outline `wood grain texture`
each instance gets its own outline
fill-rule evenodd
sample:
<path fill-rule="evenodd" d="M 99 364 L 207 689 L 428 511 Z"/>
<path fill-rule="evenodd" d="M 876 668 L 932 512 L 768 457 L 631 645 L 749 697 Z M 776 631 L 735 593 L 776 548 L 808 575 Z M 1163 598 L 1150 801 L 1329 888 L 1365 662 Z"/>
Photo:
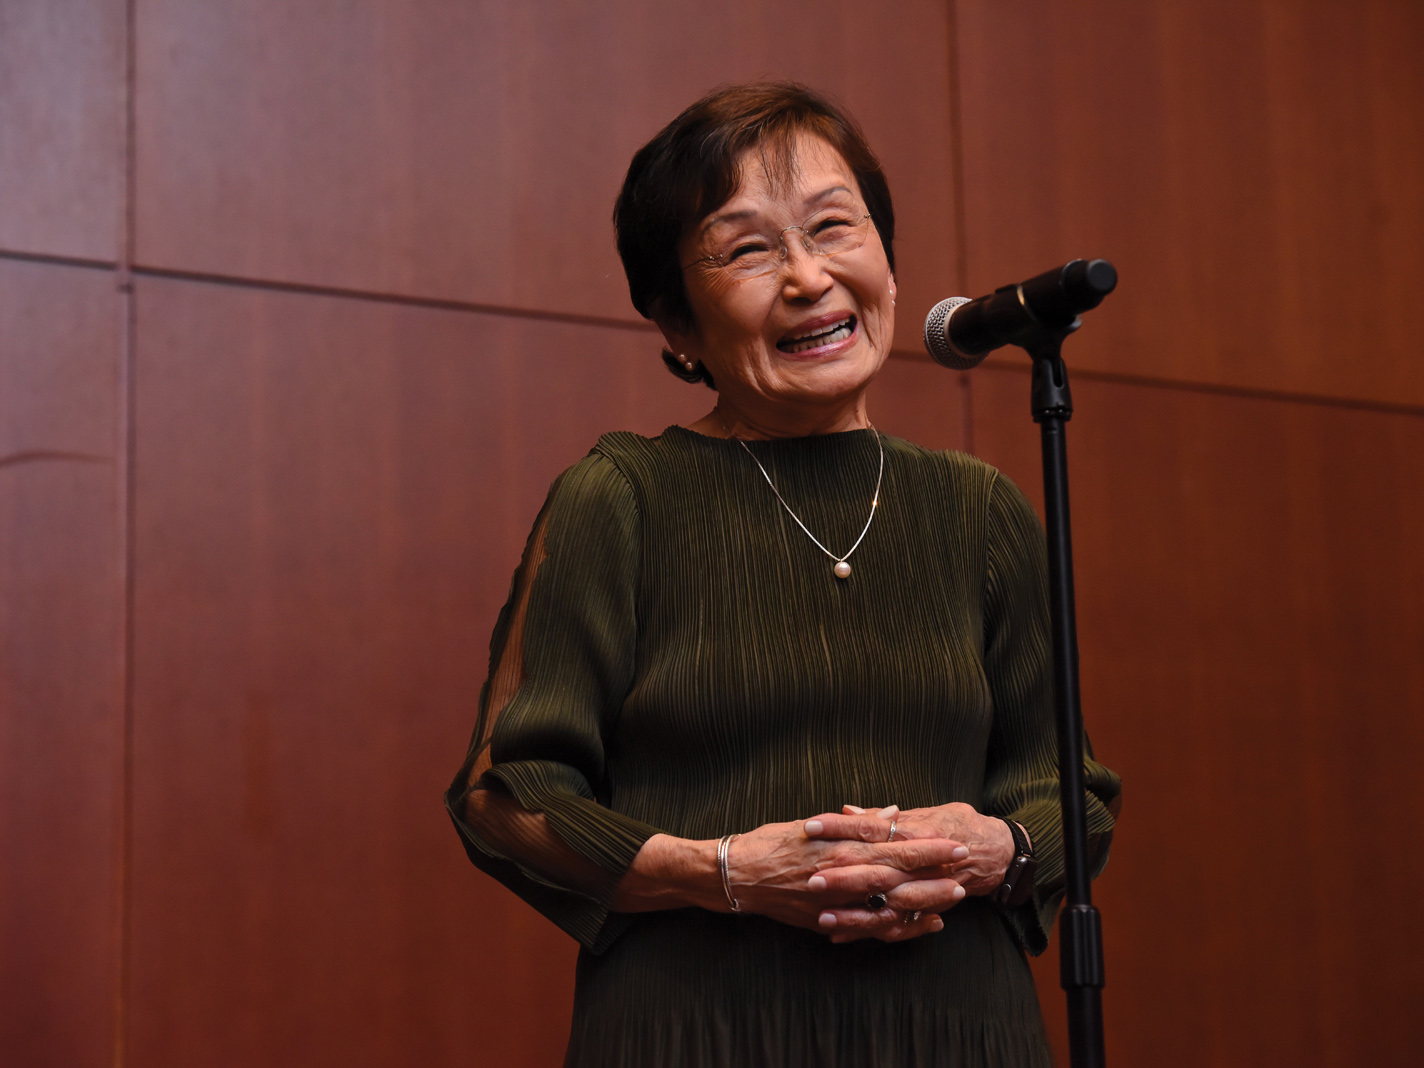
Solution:
<path fill-rule="evenodd" d="M 1128 374 L 1411 405 L 1424 405 L 1424 376 L 1410 314 L 1424 285 L 1424 75 L 1416 59 L 1424 43 L 1424 7 L 1409 0 L 1370 0 L 1347 7 L 1322 0 L 1305 3 L 1099 0 L 1073 5 L 994 0 L 958 0 L 970 294 L 1022 279 L 1077 256 L 1109 258 L 1121 271 L 1121 285 L 1074 344 L 1076 365 Z"/>
<path fill-rule="evenodd" d="M 665 372 L 652 334 L 192 283 L 145 281 L 139 287 L 133 959 L 130 1055 L 134 1064 L 299 1065 L 556 1064 L 567 1036 L 574 943 L 467 862 L 439 799 L 464 754 L 487 664 L 489 632 L 549 481 L 614 427 L 652 432 L 710 409 L 713 395 Z"/>
<path fill-rule="evenodd" d="M 113 262 L 117 260 L 124 171 L 123 151 L 125 3 L 121 0 L 49 0 L 0 4 L 0 249 Z"/>
<path fill-rule="evenodd" d="M 153 266 L 636 320 L 611 240 L 611 207 L 632 153 L 693 99 L 719 83 L 770 76 L 799 78 L 841 97 L 862 121 L 899 194 L 901 307 L 925 309 L 951 287 L 952 253 L 947 9 L 932 0 L 886 6 L 859 0 L 775 4 L 630 2 L 609 7 L 570 2 L 515 4 L 461 0 L 367 0 L 283 6 L 248 0 L 217 5 L 175 0 L 139 0 L 137 258 Z M 908 317 L 901 344 L 915 348 L 918 322 Z"/>
<path fill-rule="evenodd" d="M 1078 380 L 1069 439 L 1084 711 L 1099 756 L 1124 778 L 1124 812 L 1112 859 L 1094 894 L 1105 916 L 1109 1064 L 1353 1065 L 1408 1062 L 1424 1040 L 1424 1023 L 1412 1007 L 1424 990 L 1406 948 L 1424 937 L 1424 923 L 1404 903 L 1424 874 L 1424 863 L 1406 846 L 1424 812 L 1415 771 L 1424 757 L 1424 659 L 1424 563 L 1417 548 L 1424 539 L 1424 418 Z M 985 370 L 972 379 L 975 432 L 980 452 L 1041 498 L 1036 428 L 1027 419 L 1028 376 Z M 1055 1022 L 1064 1014 L 1054 961 L 1038 969 L 1044 1009 Z"/>
<path fill-rule="evenodd" d="M 120 489 L 118 313 L 112 277 L 103 272 L 0 261 L 0 516 L 0 894 L 0 1060 L 13 1065 L 96 1067 L 112 1063 L 119 968 L 119 880 L 123 750 L 123 520 Z"/>

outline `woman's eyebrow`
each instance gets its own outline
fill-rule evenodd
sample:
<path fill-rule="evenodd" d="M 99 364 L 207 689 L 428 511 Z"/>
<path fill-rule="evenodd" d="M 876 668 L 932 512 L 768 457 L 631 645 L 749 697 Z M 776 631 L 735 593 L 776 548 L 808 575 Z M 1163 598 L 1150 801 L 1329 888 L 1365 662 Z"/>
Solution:
<path fill-rule="evenodd" d="M 844 193 L 854 196 L 854 192 L 848 187 L 842 184 L 830 187 L 807 198 L 805 202 L 808 205 L 820 202 L 829 198 L 836 193 Z"/>
<path fill-rule="evenodd" d="M 735 222 L 739 222 L 759 216 L 759 212 L 753 209 L 745 209 L 743 210 L 721 213 L 711 217 L 701 226 L 700 233 L 705 233 L 717 225 Z"/>
<path fill-rule="evenodd" d="M 698 232 L 704 234 L 718 225 L 743 221 L 761 216 L 760 212 L 754 209 L 744 209 L 715 215 L 706 220 Z M 814 205 L 830 198 L 837 193 L 854 194 L 850 188 L 842 184 L 838 184 L 811 195 L 802 202 L 807 205 Z"/>

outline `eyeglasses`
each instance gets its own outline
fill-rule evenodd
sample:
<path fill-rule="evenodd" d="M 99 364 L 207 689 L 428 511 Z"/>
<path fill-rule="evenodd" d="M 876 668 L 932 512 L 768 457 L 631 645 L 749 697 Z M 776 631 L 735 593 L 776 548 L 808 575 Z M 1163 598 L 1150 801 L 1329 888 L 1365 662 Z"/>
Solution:
<path fill-rule="evenodd" d="M 693 266 L 705 264 L 723 271 L 733 279 L 740 280 L 763 276 L 779 270 L 790 258 L 785 236 L 791 231 L 797 231 L 802 246 L 807 253 L 828 257 L 852 251 L 863 246 L 870 226 L 871 217 L 869 213 L 857 215 L 843 208 L 833 208 L 817 213 L 800 225 L 787 227 L 773 235 L 759 234 L 739 236 L 725 249 L 696 259 L 682 266 L 684 270 Z"/>

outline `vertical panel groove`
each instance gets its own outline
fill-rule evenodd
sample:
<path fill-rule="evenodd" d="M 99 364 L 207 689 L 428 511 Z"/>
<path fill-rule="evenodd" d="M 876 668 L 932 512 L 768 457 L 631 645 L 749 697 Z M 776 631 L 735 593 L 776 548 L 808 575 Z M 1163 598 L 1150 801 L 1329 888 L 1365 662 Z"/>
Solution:
<path fill-rule="evenodd" d="M 960 53 L 957 14 L 957 0 L 946 0 L 948 35 L 948 111 L 950 120 L 952 201 L 955 265 L 955 288 L 961 294 L 966 293 L 968 285 L 968 259 L 966 229 L 965 173 L 963 147 L 962 98 L 960 87 Z M 962 451 L 972 454 L 974 450 L 973 419 L 973 380 L 966 372 L 960 375 L 962 408 L 961 415 L 962 435 L 960 445 Z"/>
<path fill-rule="evenodd" d="M 955 287 L 962 292 L 968 287 L 968 259 L 966 229 L 966 205 L 964 185 L 965 172 L 963 146 L 962 99 L 960 83 L 960 55 L 956 0 L 946 0 L 948 33 L 948 94 L 951 148 L 951 195 L 955 241 Z"/>
<path fill-rule="evenodd" d="M 134 240 L 135 112 L 135 65 L 136 61 L 135 0 L 125 0 L 122 42 L 123 54 L 122 159 L 123 172 L 119 208 L 116 283 L 119 293 L 119 428 L 118 501 L 122 513 L 120 570 L 123 586 L 121 685 L 122 725 L 117 886 L 118 964 L 114 1004 L 114 1068 L 123 1068 L 126 1062 L 128 997 L 131 968 L 131 885 L 133 786 L 134 654 L 134 584 L 135 316 L 132 271 Z"/>

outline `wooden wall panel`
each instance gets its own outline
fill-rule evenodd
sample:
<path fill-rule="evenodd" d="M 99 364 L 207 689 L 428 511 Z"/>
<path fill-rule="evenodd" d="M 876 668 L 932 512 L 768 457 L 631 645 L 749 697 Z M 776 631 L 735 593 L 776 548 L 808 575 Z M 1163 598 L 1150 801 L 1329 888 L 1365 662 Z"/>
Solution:
<path fill-rule="evenodd" d="M 123 534 L 116 295 L 108 272 L 0 261 L 0 513 L 0 963 L 0 1061 L 14 1065 L 94 1068 L 111 1063 L 119 962 L 119 879 L 123 752 Z"/>
<path fill-rule="evenodd" d="M 117 259 L 123 183 L 124 49 L 124 0 L 46 0 L 42 2 L 7 2 L 0 6 L 0 249 L 108 261 Z"/>
<path fill-rule="evenodd" d="M 1124 283 L 1070 347 L 1071 366 L 1132 376 L 1424 406 L 1424 381 L 1406 325 L 1424 274 L 1423 8 L 1409 1 L 1030 4 L 1020 0 L 585 5 L 448 0 L 205 4 L 184 0 L 59 0 L 0 4 L 0 250 L 114 261 L 122 235 L 126 8 L 135 23 L 137 257 L 149 267 L 462 301 L 536 312 L 528 319 L 153 279 L 140 281 L 131 983 L 119 989 L 124 774 L 124 499 L 118 301 L 107 273 L 0 262 L 0 1059 L 39 1065 L 151 1065 L 557 1063 L 567 1017 L 573 944 L 465 862 L 437 801 L 469 734 L 491 624 L 544 486 L 606 429 L 694 419 L 714 398 L 660 370 L 654 333 L 539 321 L 544 312 L 634 320 L 612 246 L 608 210 L 630 153 L 683 105 L 718 81 L 792 75 L 841 95 L 882 153 L 901 209 L 899 349 L 917 352 L 921 313 L 949 291 L 972 295 L 1083 253 L 1114 259 Z M 1111 1062 L 1244 1065 L 1405 1063 L 1421 1044 L 1411 902 L 1424 674 L 1420 542 L 1424 420 L 1410 416 L 1079 379 L 1072 432 L 1086 713 L 1100 752 L 1128 782 L 1122 837 L 1097 895 L 1107 922 Z M 971 446 L 1039 497 L 1036 429 L 1027 418 L 1027 377 L 999 358 L 967 379 L 915 359 L 892 360 L 871 401 L 877 426 L 934 447 Z M 962 115 L 966 233 L 955 232 L 950 131 Z M 1036 968 L 1059 1041 L 1062 1004 L 1050 958 Z M 115 1053 L 116 1006 L 126 1005 L 128 1042 Z"/>
<path fill-rule="evenodd" d="M 855 0 L 757 5 L 742 3 L 511 4 L 462 0 L 364 0 L 358 4 L 276 5 L 249 0 L 216 5 L 177 0 L 139 0 L 137 259 L 159 267 L 454 299 L 494 305 L 635 319 L 611 239 L 610 208 L 632 153 L 681 109 L 716 83 L 766 76 L 794 76 L 842 96 L 864 123 L 900 195 L 902 306 L 925 309 L 951 287 L 953 255 L 947 8 L 932 0 L 886 6 Z M 907 321 L 901 344 L 917 348 L 918 322 Z"/>
<path fill-rule="evenodd" d="M 1424 539 L 1424 418 L 1089 381 L 1074 381 L 1077 414 L 1069 433 L 1085 717 L 1100 755 L 1125 778 L 1121 835 L 1095 897 L 1104 912 L 1110 1064 L 1274 1066 L 1406 1063 L 1424 1041 L 1424 1023 L 1413 1009 L 1422 985 L 1406 948 L 1424 938 L 1424 921 L 1407 905 L 1424 865 L 1407 847 L 1424 812 L 1415 770 L 1424 758 L 1424 659 L 1424 563 L 1417 548 Z M 1028 377 L 986 369 L 972 376 L 977 448 L 1027 489 L 1039 484 L 1037 430 L 1026 417 Z M 1055 969 L 1039 968 L 1042 998 L 1052 1018 L 1063 1017 Z"/>
<path fill-rule="evenodd" d="M 652 432 L 710 409 L 712 393 L 674 380 L 661 366 L 654 334 L 182 282 L 143 281 L 139 287 L 132 1064 L 256 1065 L 553 1064 L 562 1055 L 572 984 L 573 942 L 469 865 L 439 802 L 464 753 L 487 664 L 489 635 L 532 520 L 554 475 L 582 457 L 606 429 Z"/>
<path fill-rule="evenodd" d="M 965 167 L 966 232 L 971 296 L 1079 256 L 1109 257 L 1122 272 L 1111 315 L 1094 313 L 1092 338 L 1074 343 L 1077 365 L 1122 373 L 1405 404 L 1424 405 L 1424 376 L 1409 312 L 1424 284 L 1424 71 L 1415 59 L 1424 47 L 1424 7 L 1409 0 L 1372 0 L 1347 6 L 1329 2 L 1102 0 L 1076 4 L 958 0 Z"/>

